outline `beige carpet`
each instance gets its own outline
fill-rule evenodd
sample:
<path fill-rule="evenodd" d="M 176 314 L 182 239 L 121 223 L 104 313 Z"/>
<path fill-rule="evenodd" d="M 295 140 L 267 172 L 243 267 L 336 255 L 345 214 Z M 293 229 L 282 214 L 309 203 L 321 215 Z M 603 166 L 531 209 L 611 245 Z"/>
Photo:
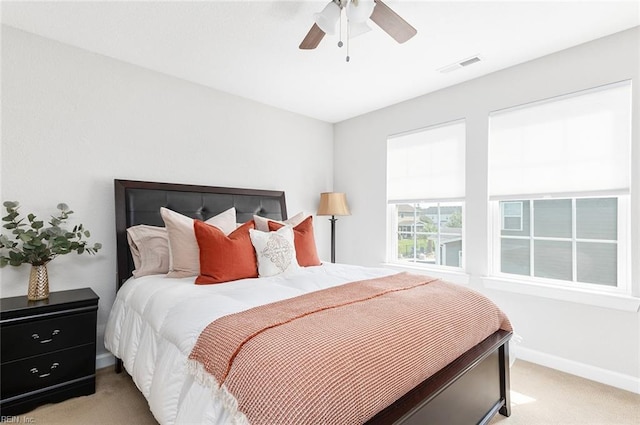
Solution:
<path fill-rule="evenodd" d="M 512 425 L 640 425 L 640 395 L 620 390 L 536 365 L 518 360 L 511 371 L 512 381 L 512 416 L 508 418 L 497 416 L 490 424 Z M 94 395 L 72 399 L 61 403 L 43 406 L 16 419 L 11 423 L 34 424 L 95 425 L 137 424 L 138 425 L 157 424 L 150 412 L 146 402 L 126 373 L 116 375 L 111 367 L 97 371 L 97 391 Z"/>
<path fill-rule="evenodd" d="M 508 418 L 497 415 L 490 424 L 510 425 L 640 425 L 640 395 L 625 391 L 537 365 L 518 360 L 511 370 L 511 389 L 512 415 Z"/>

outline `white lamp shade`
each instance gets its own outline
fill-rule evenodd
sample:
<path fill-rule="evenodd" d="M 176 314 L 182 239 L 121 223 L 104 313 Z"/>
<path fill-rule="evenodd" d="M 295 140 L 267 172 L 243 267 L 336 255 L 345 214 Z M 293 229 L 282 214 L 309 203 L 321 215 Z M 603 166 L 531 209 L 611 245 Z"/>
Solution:
<path fill-rule="evenodd" d="M 350 22 L 355 23 L 365 23 L 369 18 L 372 14 L 375 6 L 375 0 L 358 0 L 354 1 L 352 0 L 347 3 L 346 8 L 346 15 Z"/>
<path fill-rule="evenodd" d="M 332 0 L 323 10 L 322 12 L 314 14 L 315 20 L 316 23 L 321 30 L 327 34 L 331 35 L 335 34 L 338 21 L 340 16 L 341 10 L 339 6 L 335 3 Z"/>
<path fill-rule="evenodd" d="M 359 23 L 357 22 L 353 22 L 349 21 L 349 34 L 350 38 L 353 38 L 368 32 L 372 30 L 370 26 L 363 22 Z"/>

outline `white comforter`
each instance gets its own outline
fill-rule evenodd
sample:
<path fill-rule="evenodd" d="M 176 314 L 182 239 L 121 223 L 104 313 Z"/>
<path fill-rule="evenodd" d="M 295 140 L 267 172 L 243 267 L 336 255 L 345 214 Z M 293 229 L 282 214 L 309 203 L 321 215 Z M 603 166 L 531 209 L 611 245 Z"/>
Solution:
<path fill-rule="evenodd" d="M 363 280 L 396 273 L 391 270 L 332 264 L 325 264 L 321 266 L 302 268 L 293 274 L 266 278 L 248 279 L 216 285 L 194 285 L 194 278 L 173 279 L 158 275 L 128 280 L 119 291 L 111 311 L 105 334 L 105 347 L 123 361 L 124 366 L 148 401 L 155 418 L 162 424 L 215 424 L 228 423 L 226 412 L 220 400 L 214 399 L 211 390 L 201 385 L 186 373 L 186 361 L 201 331 L 211 322 L 220 317 L 265 304 L 353 281 Z"/>

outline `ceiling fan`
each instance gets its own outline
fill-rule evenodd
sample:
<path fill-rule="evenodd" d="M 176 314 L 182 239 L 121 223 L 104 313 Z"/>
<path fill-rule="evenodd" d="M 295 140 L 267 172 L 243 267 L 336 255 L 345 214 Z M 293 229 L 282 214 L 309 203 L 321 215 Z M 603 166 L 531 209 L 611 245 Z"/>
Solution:
<path fill-rule="evenodd" d="M 415 35 L 418 31 L 380 0 L 331 0 L 321 13 L 315 13 L 315 22 L 299 46 L 300 49 L 315 49 L 326 34 L 334 34 L 343 9 L 346 9 L 349 32 L 354 36 L 370 30 L 366 22 L 369 18 L 399 43 L 404 43 Z M 337 45 L 342 46 L 342 41 Z"/>

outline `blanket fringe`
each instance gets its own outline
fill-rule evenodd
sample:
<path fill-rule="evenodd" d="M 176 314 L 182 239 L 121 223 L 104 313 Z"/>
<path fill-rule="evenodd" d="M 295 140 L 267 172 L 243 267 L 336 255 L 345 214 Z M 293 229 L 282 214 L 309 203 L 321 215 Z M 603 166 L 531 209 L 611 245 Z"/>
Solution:
<path fill-rule="evenodd" d="M 196 382 L 212 390 L 212 396 L 216 398 L 221 402 L 223 407 L 231 416 L 231 424 L 236 425 L 250 425 L 250 424 L 246 416 L 242 412 L 238 410 L 238 404 L 237 400 L 228 390 L 224 385 L 221 386 L 217 381 L 214 376 L 207 371 L 206 370 L 203 364 L 193 359 L 188 359 L 186 366 L 187 373 L 193 376 Z"/>

